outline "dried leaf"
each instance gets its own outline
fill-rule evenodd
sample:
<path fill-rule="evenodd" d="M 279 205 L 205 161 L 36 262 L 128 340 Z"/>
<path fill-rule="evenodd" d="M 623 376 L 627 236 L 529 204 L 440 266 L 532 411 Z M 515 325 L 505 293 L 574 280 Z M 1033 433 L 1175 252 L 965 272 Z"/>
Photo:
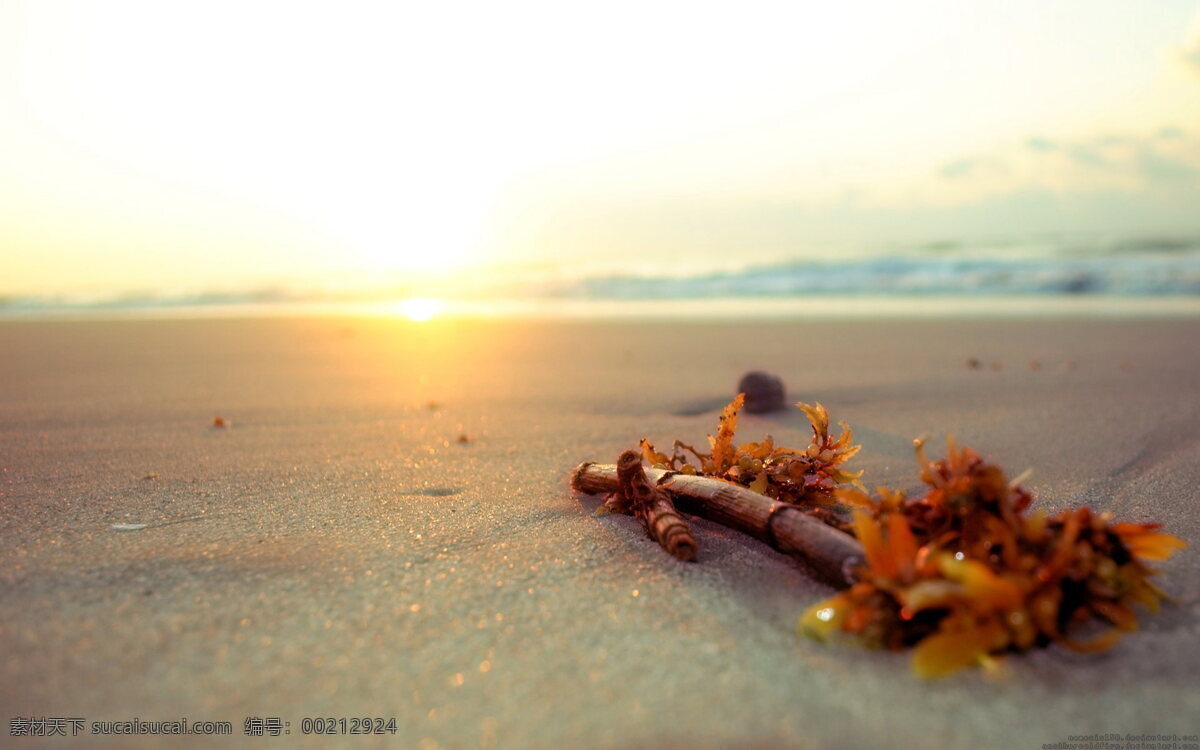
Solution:
<path fill-rule="evenodd" d="M 1129 551 L 1138 558 L 1150 561 L 1159 561 L 1167 559 L 1176 551 L 1187 547 L 1187 543 L 1175 536 L 1161 532 L 1145 531 L 1140 533 L 1133 533 L 1119 534 Z"/>
<path fill-rule="evenodd" d="M 816 439 L 822 438 L 828 434 L 829 417 L 827 410 L 819 402 L 814 405 L 809 405 L 799 401 L 796 406 L 804 412 L 810 421 Z"/>
<path fill-rule="evenodd" d="M 755 478 L 748 486 L 749 489 L 757 493 L 765 495 L 769 482 L 769 478 L 767 473 L 764 471 L 758 474 Z"/>
<path fill-rule="evenodd" d="M 713 473 L 723 473 L 732 465 L 736 451 L 733 441 L 737 426 L 738 413 L 744 403 L 745 393 L 739 393 L 725 408 L 721 415 L 716 436 L 708 436 L 712 452 Z"/>
<path fill-rule="evenodd" d="M 671 459 L 661 452 L 656 451 L 654 447 L 647 438 L 642 438 L 639 445 L 644 460 L 654 466 L 665 467 L 671 465 Z"/>
<path fill-rule="evenodd" d="M 976 665 L 990 652 L 992 643 L 996 638 L 996 631 L 994 625 L 953 632 L 940 632 L 923 640 L 915 649 L 912 662 L 913 669 L 920 676 L 927 678 L 941 677 L 963 668 Z"/>

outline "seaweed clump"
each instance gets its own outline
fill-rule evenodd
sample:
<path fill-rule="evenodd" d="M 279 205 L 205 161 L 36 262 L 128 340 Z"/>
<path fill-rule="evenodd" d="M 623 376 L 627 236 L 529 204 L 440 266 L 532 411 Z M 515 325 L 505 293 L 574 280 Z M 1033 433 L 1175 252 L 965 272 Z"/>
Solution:
<path fill-rule="evenodd" d="M 999 654 L 1057 643 L 1075 651 L 1091 652 L 1109 649 L 1125 633 L 1138 629 L 1134 603 L 1156 612 L 1166 595 L 1149 580 L 1157 573 L 1149 563 L 1165 559 L 1186 544 L 1153 524 L 1113 523 L 1111 515 L 1077 507 L 1049 517 L 1044 511 L 1027 512 L 1033 498 L 1027 491 L 969 448 L 956 446 L 949 438 L 946 458 L 929 462 L 922 441 L 914 441 L 925 494 L 911 500 L 900 492 L 880 487 L 872 497 L 859 488 L 838 489 L 836 498 L 854 508 L 852 531 L 864 548 L 866 563 L 858 572 L 858 582 L 845 591 L 810 608 L 800 621 L 802 631 L 819 639 L 844 633 L 868 645 L 893 649 L 914 647 L 913 668 L 920 676 L 937 677 L 974 664 L 992 665 Z M 1088 640 L 1079 640 L 1078 631 L 1100 630 Z"/>
<path fill-rule="evenodd" d="M 676 439 L 670 455 L 660 452 L 644 437 L 640 444 L 643 458 L 652 466 L 686 474 L 708 476 L 739 484 L 767 497 L 794 504 L 807 504 L 819 507 L 833 505 L 839 485 L 857 485 L 862 472 L 848 472 L 841 466 L 860 451 L 861 445 L 853 445 L 853 432 L 845 422 L 839 422 L 841 432 L 835 437 L 830 431 L 830 420 L 827 410 L 820 404 L 796 403 L 811 422 L 813 436 L 806 447 L 797 449 L 778 446 L 769 434 L 761 442 L 734 443 L 739 413 L 746 398 L 743 392 L 724 408 L 715 435 L 708 435 L 710 451 L 706 453 Z"/>
<path fill-rule="evenodd" d="M 842 636 L 872 647 L 913 650 L 913 669 L 923 677 L 938 677 L 968 666 L 996 666 L 1002 654 L 1057 644 L 1078 652 L 1105 651 L 1138 626 L 1135 604 L 1156 613 L 1167 595 L 1150 580 L 1158 573 L 1152 564 L 1166 559 L 1187 543 L 1160 530 L 1159 523 L 1115 523 L 1110 513 L 1075 507 L 1053 515 L 1031 508 L 1033 497 L 1022 485 L 1025 475 L 1010 480 L 1001 468 L 948 437 L 946 457 L 930 462 L 922 440 L 914 441 L 923 491 L 916 498 L 882 486 L 869 495 L 860 482 L 862 472 L 850 473 L 842 466 L 860 450 L 848 424 L 834 437 L 825 407 L 798 403 L 812 425 L 812 437 L 805 448 L 778 447 L 772 438 L 737 445 L 734 440 L 744 393 L 725 407 L 707 453 L 677 440 L 668 456 L 644 438 L 638 453 L 626 451 L 617 469 L 586 463 L 577 468 L 571 484 L 578 489 L 614 491 L 604 509 L 635 513 L 652 536 L 680 559 L 694 559 L 696 542 L 664 493 L 687 497 L 690 509 L 778 546 L 780 509 L 799 510 L 857 539 L 854 547 L 818 545 L 812 526 L 795 525 L 787 549 L 811 556 L 828 548 L 837 560 L 825 567 L 848 573 L 833 583 L 850 587 L 809 609 L 800 620 L 800 631 L 821 640 Z M 641 459 L 659 469 L 653 488 L 641 474 Z M 737 498 L 721 490 L 731 483 L 750 491 Z M 684 539 L 681 530 L 688 532 L 681 553 L 671 548 L 670 538 Z"/>

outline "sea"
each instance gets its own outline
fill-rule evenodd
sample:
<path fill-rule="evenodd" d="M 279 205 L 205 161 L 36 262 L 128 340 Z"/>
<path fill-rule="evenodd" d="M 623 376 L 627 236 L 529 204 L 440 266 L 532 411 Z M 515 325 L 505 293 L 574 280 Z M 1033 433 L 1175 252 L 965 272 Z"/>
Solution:
<path fill-rule="evenodd" d="M 814 253 L 734 264 L 725 259 L 715 264 L 691 258 L 685 263 L 545 263 L 486 268 L 462 278 L 417 285 L 400 277 L 393 282 L 340 287 L 304 282 L 242 288 L 165 290 L 113 290 L 76 294 L 0 296 L 0 317 L 168 317 L 321 314 L 411 315 L 415 309 L 421 317 L 643 317 L 946 315 L 1135 314 L 1200 315 L 1200 234 L 1025 238 L 1018 240 L 938 241 L 833 254 Z"/>

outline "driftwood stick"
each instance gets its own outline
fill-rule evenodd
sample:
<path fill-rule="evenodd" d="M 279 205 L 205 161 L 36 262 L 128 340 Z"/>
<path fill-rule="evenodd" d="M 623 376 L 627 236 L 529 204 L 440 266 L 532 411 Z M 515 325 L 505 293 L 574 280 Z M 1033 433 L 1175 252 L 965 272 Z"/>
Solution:
<path fill-rule="evenodd" d="M 815 519 L 796 506 L 769 498 L 732 483 L 708 477 L 681 474 L 662 469 L 644 469 L 644 474 L 658 488 L 671 494 L 683 510 L 742 532 L 767 543 L 779 551 L 797 558 L 827 583 L 842 589 L 855 582 L 857 569 L 865 563 L 863 549 L 856 539 Z M 587 463 L 576 467 L 571 476 L 571 487 L 579 492 L 594 494 L 620 491 L 618 466 Z"/>
<path fill-rule="evenodd" d="M 644 471 L 640 455 L 634 451 L 626 451 L 620 456 L 616 470 L 618 503 L 631 511 L 642 523 L 648 534 L 673 556 L 684 561 L 695 560 L 697 545 L 689 527 L 677 511 L 669 494 L 651 484 Z"/>

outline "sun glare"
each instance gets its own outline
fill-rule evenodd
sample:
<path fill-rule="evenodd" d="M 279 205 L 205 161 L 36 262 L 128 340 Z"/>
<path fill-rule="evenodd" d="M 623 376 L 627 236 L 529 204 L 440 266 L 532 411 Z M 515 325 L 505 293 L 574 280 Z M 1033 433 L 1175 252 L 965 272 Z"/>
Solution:
<path fill-rule="evenodd" d="M 442 311 L 443 305 L 440 300 L 429 298 L 410 298 L 398 302 L 396 306 L 399 313 L 410 320 L 416 322 L 424 322 L 430 320 Z"/>

